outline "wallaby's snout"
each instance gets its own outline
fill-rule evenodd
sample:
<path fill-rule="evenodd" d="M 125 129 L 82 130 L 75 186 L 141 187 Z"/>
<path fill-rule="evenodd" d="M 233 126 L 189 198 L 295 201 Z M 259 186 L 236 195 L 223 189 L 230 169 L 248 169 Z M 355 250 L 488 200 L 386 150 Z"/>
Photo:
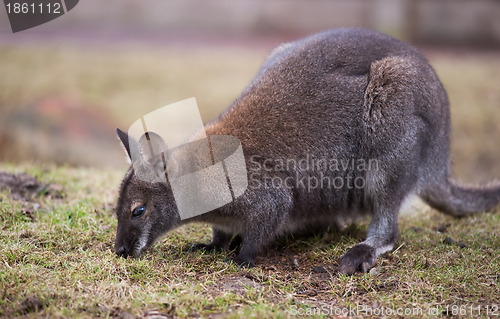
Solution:
<path fill-rule="evenodd" d="M 116 244 L 114 250 L 117 255 L 121 257 L 127 258 L 129 255 L 129 250 L 124 246 L 122 245 L 118 246 Z"/>
<path fill-rule="evenodd" d="M 131 248 L 131 245 L 127 243 L 123 235 L 123 232 L 119 229 L 118 229 L 115 241 L 114 250 L 114 251 L 118 256 L 126 258 L 130 256 L 133 256 Z"/>
<path fill-rule="evenodd" d="M 129 245 L 123 244 L 115 244 L 114 251 L 117 255 L 126 259 L 129 257 L 139 257 L 140 253 L 134 254 L 133 248 L 132 250 Z"/>
<path fill-rule="evenodd" d="M 134 224 L 125 220 L 120 220 L 117 231 L 115 240 L 114 251 L 117 255 L 125 258 L 130 257 L 139 257 L 143 251 L 149 247 L 151 243 L 150 238 L 149 240 L 150 231 L 148 227 L 146 229 L 137 226 L 140 226 L 148 225 L 148 223 L 143 223 L 138 225 L 134 225 Z"/>
<path fill-rule="evenodd" d="M 139 257 L 142 251 L 147 248 L 147 243 L 140 239 L 135 240 L 134 231 L 130 232 L 125 235 L 118 230 L 115 242 L 114 251 L 117 255 L 125 258 L 132 257 Z"/>

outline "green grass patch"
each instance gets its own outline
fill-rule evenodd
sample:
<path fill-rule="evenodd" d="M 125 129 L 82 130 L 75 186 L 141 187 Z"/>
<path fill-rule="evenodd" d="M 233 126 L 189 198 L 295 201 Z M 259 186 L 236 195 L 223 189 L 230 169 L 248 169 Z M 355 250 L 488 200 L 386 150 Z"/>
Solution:
<path fill-rule="evenodd" d="M 496 211 L 459 219 L 451 218 L 424 206 L 414 207 L 414 213 L 400 216 L 400 239 L 396 250 L 379 258 L 375 269 L 371 273 L 348 276 L 336 274 L 339 257 L 355 243 L 362 239 L 366 231 L 367 220 L 342 232 L 331 232 L 304 239 L 289 238 L 272 247 L 257 260 L 258 267 L 248 270 L 226 263 L 227 253 L 208 254 L 186 251 L 191 243 L 209 240 L 211 232 L 207 225 L 189 225 L 168 234 L 139 259 L 118 258 L 112 251 L 116 224 L 113 208 L 122 172 L 47 166 L 18 166 L 2 164 L 0 170 L 12 172 L 28 172 L 44 183 L 57 183 L 63 187 L 64 198 L 38 196 L 31 202 L 11 201 L 8 190 L 0 192 L 0 316 L 107 318 L 129 316 L 260 318 L 264 317 L 285 318 L 301 315 L 324 317 L 341 314 L 375 316 L 379 313 L 397 317 L 399 311 L 430 318 L 466 311 L 466 317 L 494 317 L 494 307 L 499 305 L 500 243 L 499 236 L 500 214 Z"/>

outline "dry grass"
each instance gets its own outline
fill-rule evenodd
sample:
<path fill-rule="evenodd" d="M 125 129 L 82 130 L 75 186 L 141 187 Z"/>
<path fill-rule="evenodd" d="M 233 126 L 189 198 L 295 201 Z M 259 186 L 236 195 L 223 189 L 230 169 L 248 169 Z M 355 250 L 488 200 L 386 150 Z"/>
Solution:
<path fill-rule="evenodd" d="M 322 316 L 328 311 L 340 311 L 354 307 L 370 307 L 374 312 L 383 309 L 421 309 L 424 317 L 435 317 L 428 312 L 437 307 L 439 314 L 454 306 L 473 307 L 473 316 L 499 304 L 500 242 L 499 237 L 500 213 L 479 214 L 470 218 L 454 219 L 422 206 L 414 207 L 415 214 L 400 216 L 401 236 L 398 249 L 379 259 L 375 270 L 368 274 L 345 276 L 336 273 L 339 257 L 351 246 L 362 239 L 366 231 L 366 221 L 343 232 L 322 234 L 312 238 L 282 241 L 258 259 L 258 266 L 250 271 L 226 263 L 227 254 L 223 253 L 213 255 L 186 251 L 191 243 L 210 240 L 210 229 L 205 225 L 194 225 L 181 228 L 169 234 L 139 259 L 118 258 L 112 251 L 116 223 L 112 209 L 121 173 L 117 172 L 50 167 L 0 165 L 0 170 L 15 172 L 25 171 L 39 177 L 40 181 L 61 184 L 66 198 L 58 199 L 39 197 L 32 203 L 13 202 L 6 191 L 1 193 L 0 268 L 0 317 L 26 316 L 33 317 L 110 317 L 129 316 L 152 317 L 156 314 L 166 317 L 290 317 L 295 314 L 316 311 L 315 315 Z M 448 236 L 454 240 L 453 244 L 442 243 Z"/>

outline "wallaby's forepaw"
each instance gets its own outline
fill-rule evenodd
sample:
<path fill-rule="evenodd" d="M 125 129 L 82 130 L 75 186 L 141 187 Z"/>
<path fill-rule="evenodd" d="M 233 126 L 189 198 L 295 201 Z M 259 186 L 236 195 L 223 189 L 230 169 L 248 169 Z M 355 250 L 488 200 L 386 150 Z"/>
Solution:
<path fill-rule="evenodd" d="M 237 256 L 233 258 L 229 258 L 229 261 L 236 263 L 239 266 L 243 268 L 251 268 L 255 267 L 255 263 L 254 259 L 237 255 L 239 256 Z"/>
<path fill-rule="evenodd" d="M 340 258 L 339 272 L 350 275 L 354 273 L 359 269 L 366 273 L 375 265 L 376 261 L 376 250 L 372 247 L 368 245 L 364 244 L 358 244 L 352 248 Z"/>
<path fill-rule="evenodd" d="M 217 251 L 222 251 L 222 247 L 218 247 L 212 243 L 208 244 L 200 243 L 196 243 L 191 246 L 188 251 L 191 252 L 198 251 L 202 251 L 210 253 L 219 252 Z"/>

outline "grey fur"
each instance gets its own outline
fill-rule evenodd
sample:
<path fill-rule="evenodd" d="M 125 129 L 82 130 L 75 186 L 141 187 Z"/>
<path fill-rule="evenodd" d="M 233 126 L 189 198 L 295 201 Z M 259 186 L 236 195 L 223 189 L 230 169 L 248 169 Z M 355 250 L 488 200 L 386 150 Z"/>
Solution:
<path fill-rule="evenodd" d="M 210 250 L 227 248 L 234 235 L 241 241 L 239 253 L 235 259 L 238 264 L 252 266 L 259 251 L 279 235 L 334 224 L 343 225 L 362 213 L 372 215 L 366 240 L 355 246 L 341 257 L 339 270 L 350 275 L 358 270 L 367 271 L 375 264 L 378 255 L 393 249 L 398 236 L 397 218 L 402 201 L 412 194 L 419 195 L 434 208 L 455 216 L 490 210 L 500 203 L 500 188 L 498 184 L 476 188 L 460 186 L 450 179 L 449 158 L 450 117 L 447 94 L 429 63 L 414 47 L 380 33 L 357 28 L 326 31 L 282 46 L 273 51 L 251 83 L 219 118 L 205 126 L 208 135 L 234 135 L 242 142 L 250 181 L 249 187 L 241 197 L 221 208 L 187 220 L 180 220 L 169 184 L 147 183 L 135 179 L 132 167 L 123 180 L 116 209 L 118 224 L 115 250 L 120 255 L 138 255 L 164 233 L 188 222 L 205 222 L 213 225 L 213 242 L 207 245 L 200 244 L 195 247 Z M 268 165 L 289 160 L 298 163 L 305 158 L 367 161 L 376 159 L 377 167 L 360 169 L 355 167 L 333 170 L 305 169 L 299 165 L 278 168 Z M 365 182 L 361 187 L 317 187 L 312 189 L 299 181 L 315 178 L 347 180 L 348 176 Z M 138 204 L 147 205 L 146 213 L 141 218 L 131 219 L 131 209 Z M 128 151 L 128 140 L 125 133 L 117 134 Z M 286 185 L 273 185 L 273 180 L 291 182 Z M 143 241 L 147 230 L 147 244 L 137 248 Z"/>

